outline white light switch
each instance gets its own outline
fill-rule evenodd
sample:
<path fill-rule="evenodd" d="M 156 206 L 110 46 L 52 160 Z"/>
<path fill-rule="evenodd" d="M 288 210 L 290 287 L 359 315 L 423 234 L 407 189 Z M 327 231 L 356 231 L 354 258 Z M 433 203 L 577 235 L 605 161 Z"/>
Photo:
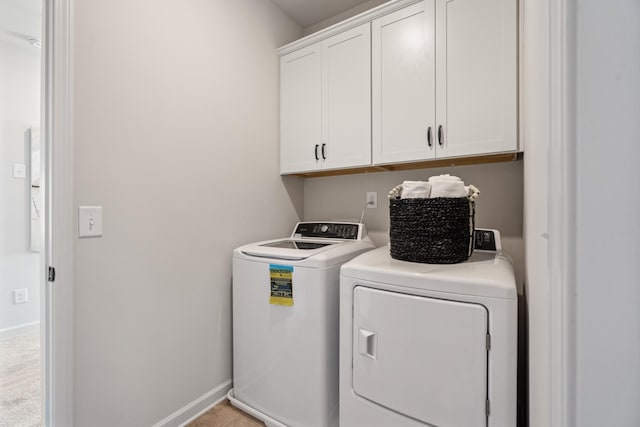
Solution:
<path fill-rule="evenodd" d="M 21 164 L 15 163 L 17 164 L 13 164 L 13 177 L 16 178 L 22 179 L 26 178 L 26 169 L 25 164 Z"/>
<path fill-rule="evenodd" d="M 103 210 L 101 206 L 80 206 L 78 209 L 78 222 L 79 220 L 78 234 L 80 238 L 93 237 L 101 237 L 103 234 Z"/>

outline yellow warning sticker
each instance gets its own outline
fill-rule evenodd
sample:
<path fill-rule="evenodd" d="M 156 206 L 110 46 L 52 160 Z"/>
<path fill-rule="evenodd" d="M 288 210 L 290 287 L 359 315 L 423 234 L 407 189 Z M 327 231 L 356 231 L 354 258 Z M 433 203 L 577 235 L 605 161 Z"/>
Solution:
<path fill-rule="evenodd" d="M 271 304 L 287 306 L 293 306 L 293 288 L 292 284 L 293 266 L 286 266 L 271 264 L 269 265 L 270 272 L 270 298 L 269 303 Z"/>

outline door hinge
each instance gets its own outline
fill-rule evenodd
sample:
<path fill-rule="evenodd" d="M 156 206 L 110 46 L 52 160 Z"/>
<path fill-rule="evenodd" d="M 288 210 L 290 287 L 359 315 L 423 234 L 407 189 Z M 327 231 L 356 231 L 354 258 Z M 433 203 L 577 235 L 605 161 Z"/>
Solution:
<path fill-rule="evenodd" d="M 488 333 L 487 332 L 486 339 L 486 349 L 488 352 L 491 348 L 491 335 Z"/>
<path fill-rule="evenodd" d="M 48 282 L 54 282 L 55 280 L 55 268 L 51 266 L 49 266 L 48 269 L 48 276 L 47 278 Z"/>
<path fill-rule="evenodd" d="M 490 414 L 490 402 L 487 398 L 486 403 L 486 416 L 489 416 Z"/>

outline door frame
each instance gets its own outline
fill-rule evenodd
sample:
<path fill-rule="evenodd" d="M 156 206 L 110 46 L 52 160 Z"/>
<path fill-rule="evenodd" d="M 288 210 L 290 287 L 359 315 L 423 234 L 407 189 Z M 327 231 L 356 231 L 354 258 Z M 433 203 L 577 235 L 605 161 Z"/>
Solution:
<path fill-rule="evenodd" d="M 44 289 L 41 310 L 43 341 L 43 400 L 42 417 L 44 426 L 73 426 L 73 261 L 74 237 L 73 218 L 72 91 L 72 35 L 71 31 L 72 15 L 71 0 L 43 0 L 43 91 L 42 126 L 44 130 L 46 186 L 45 191 L 45 252 L 43 270 Z M 55 281 L 49 282 L 46 277 L 50 266 L 55 267 Z"/>
<path fill-rule="evenodd" d="M 56 268 L 55 284 L 45 283 L 45 288 L 42 315 L 45 340 L 44 380 L 45 402 L 43 406 L 44 426 L 73 426 L 73 255 L 74 244 L 72 102 L 72 0 L 43 0 L 44 12 L 44 86 L 43 131 L 46 149 L 45 238 L 45 267 L 52 266 Z M 575 34 L 576 4 L 571 0 L 550 1 L 550 112 L 549 177 L 554 186 L 549 188 L 549 205 L 550 293 L 549 297 L 551 329 L 549 339 L 551 359 L 551 379 L 549 400 L 551 419 L 550 426 L 575 426 L 575 339 L 576 335 L 575 314 L 575 249 L 574 200 L 568 196 L 575 195 L 575 110 Z"/>
<path fill-rule="evenodd" d="M 576 427 L 577 362 L 576 289 L 576 211 L 576 160 L 577 148 L 576 125 L 576 28 L 577 6 L 575 0 L 549 0 L 549 174 L 548 179 L 549 261 L 549 292 L 547 299 L 549 306 L 549 351 L 550 362 L 548 375 L 549 381 L 549 422 L 552 427 Z"/>

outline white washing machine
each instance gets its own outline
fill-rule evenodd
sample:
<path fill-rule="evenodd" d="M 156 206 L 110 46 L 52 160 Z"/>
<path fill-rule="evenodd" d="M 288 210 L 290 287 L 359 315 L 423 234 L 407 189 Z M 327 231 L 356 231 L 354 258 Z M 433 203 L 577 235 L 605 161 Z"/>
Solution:
<path fill-rule="evenodd" d="M 447 265 L 413 263 L 391 259 L 388 247 L 382 247 L 366 253 L 343 265 L 341 272 L 340 319 L 340 427 L 373 426 L 512 427 L 516 426 L 517 362 L 517 290 L 512 264 L 502 250 L 498 230 L 475 230 L 476 249 L 470 259 L 462 263 Z"/>
<path fill-rule="evenodd" d="M 233 254 L 233 389 L 227 394 L 231 403 L 262 420 L 269 426 L 334 426 L 338 425 L 339 273 L 341 265 L 365 251 L 374 249 L 363 224 L 338 222 L 303 222 L 296 225 L 291 237 L 246 245 L 236 249 Z"/>

